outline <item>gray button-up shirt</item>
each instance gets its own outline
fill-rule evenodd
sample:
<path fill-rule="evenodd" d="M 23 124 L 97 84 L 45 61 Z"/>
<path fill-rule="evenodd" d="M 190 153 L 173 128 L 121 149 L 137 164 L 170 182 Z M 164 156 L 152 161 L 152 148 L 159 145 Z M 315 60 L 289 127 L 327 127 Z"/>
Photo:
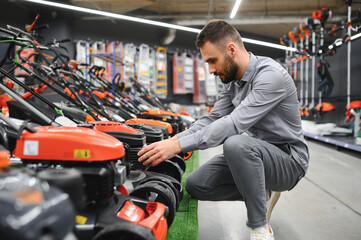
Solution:
<path fill-rule="evenodd" d="M 293 157 L 303 168 L 306 171 L 308 167 L 308 161 L 309 157 L 308 148 L 305 142 L 301 126 L 301 122 L 295 85 L 293 80 L 284 68 L 278 63 L 270 58 L 257 56 L 251 54 L 249 63 L 242 79 L 233 81 L 224 85 L 213 108 L 208 115 L 203 117 L 198 120 L 187 130 L 178 134 L 179 141 L 183 152 L 214 147 L 223 144 L 228 137 L 246 132 L 251 136 L 268 142 L 277 145 L 286 145 Z"/>

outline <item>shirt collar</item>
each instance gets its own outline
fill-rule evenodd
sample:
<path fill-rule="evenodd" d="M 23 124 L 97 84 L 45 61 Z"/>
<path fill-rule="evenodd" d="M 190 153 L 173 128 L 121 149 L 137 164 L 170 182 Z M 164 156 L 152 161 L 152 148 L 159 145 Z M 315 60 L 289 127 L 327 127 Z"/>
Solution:
<path fill-rule="evenodd" d="M 246 82 L 250 80 L 254 73 L 257 60 L 256 56 L 254 55 L 250 52 L 250 59 L 248 65 L 244 74 L 242 78 L 239 82 Z"/>

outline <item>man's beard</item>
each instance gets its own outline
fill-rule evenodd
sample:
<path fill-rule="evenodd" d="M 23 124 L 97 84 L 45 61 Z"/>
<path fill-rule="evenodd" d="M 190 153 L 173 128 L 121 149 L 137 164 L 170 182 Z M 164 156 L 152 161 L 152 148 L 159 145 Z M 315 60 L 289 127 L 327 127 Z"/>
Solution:
<path fill-rule="evenodd" d="M 226 54 L 225 56 L 225 60 L 224 69 L 223 73 L 218 73 L 214 74 L 218 76 L 223 74 L 224 78 L 222 78 L 224 79 L 220 78 L 223 84 L 227 84 L 236 79 L 239 68 L 237 64 L 235 62 L 230 56 Z"/>

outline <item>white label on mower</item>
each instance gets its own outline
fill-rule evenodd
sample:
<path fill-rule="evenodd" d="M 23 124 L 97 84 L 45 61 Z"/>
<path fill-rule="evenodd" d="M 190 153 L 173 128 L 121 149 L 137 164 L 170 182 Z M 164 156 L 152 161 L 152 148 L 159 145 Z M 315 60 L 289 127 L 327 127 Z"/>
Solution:
<path fill-rule="evenodd" d="M 136 207 L 132 205 L 129 205 L 126 211 L 125 210 L 125 214 L 129 217 L 131 217 L 134 213 L 134 212 L 136 209 Z"/>
<path fill-rule="evenodd" d="M 24 155 L 28 155 L 37 156 L 39 151 L 39 143 L 40 142 L 36 141 L 25 140 L 24 143 Z"/>

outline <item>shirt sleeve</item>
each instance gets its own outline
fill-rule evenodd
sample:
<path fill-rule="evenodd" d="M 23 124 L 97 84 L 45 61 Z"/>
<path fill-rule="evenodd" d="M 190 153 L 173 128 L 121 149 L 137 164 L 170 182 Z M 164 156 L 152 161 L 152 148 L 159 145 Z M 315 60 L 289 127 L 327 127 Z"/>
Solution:
<path fill-rule="evenodd" d="M 212 109 L 208 115 L 202 117 L 192 124 L 189 129 L 177 134 L 178 138 L 181 138 L 194 133 L 199 130 L 210 124 L 223 116 L 230 114 L 234 108 L 231 101 L 231 97 L 227 90 L 225 86 L 223 86 L 214 105 Z"/>
<path fill-rule="evenodd" d="M 246 131 L 261 119 L 279 103 L 284 99 L 286 95 L 285 78 L 282 73 L 269 67 L 260 71 L 250 84 L 252 84 L 252 89 L 243 101 L 229 114 L 224 116 L 186 136 L 181 137 L 179 141 L 183 152 L 199 149 L 204 149 L 217 146 L 221 144 L 229 137 L 233 135 L 240 134 Z M 221 103 L 217 108 L 222 108 Z"/>

